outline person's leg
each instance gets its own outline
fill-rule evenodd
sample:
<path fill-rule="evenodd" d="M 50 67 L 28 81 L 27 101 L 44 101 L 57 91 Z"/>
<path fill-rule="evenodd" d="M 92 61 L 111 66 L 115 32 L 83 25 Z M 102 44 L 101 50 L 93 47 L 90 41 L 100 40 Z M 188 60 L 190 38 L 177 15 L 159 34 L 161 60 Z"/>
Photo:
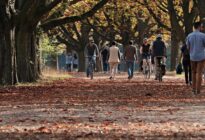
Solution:
<path fill-rule="evenodd" d="M 110 78 L 112 78 L 113 74 L 113 63 L 109 63 L 110 69 Z"/>
<path fill-rule="evenodd" d="M 195 93 L 196 87 L 196 75 L 197 63 L 193 61 L 191 61 L 192 73 L 192 80 L 193 84 L 192 82 L 192 88 Z"/>
<path fill-rule="evenodd" d="M 187 85 L 189 82 L 188 76 L 188 72 L 189 68 L 187 67 L 189 67 L 187 63 L 185 62 L 183 62 L 183 66 L 185 74 L 185 81 Z"/>
<path fill-rule="evenodd" d="M 143 58 L 143 62 L 142 65 L 143 69 L 143 73 L 147 72 L 146 71 L 146 67 L 147 63 L 146 59 Z"/>
<path fill-rule="evenodd" d="M 196 72 L 196 87 L 197 93 L 200 93 L 201 89 L 202 77 L 202 72 L 204 68 L 204 61 L 200 61 L 199 63 L 198 61 L 198 64 Z"/>
<path fill-rule="evenodd" d="M 155 66 L 155 78 L 157 81 L 158 74 L 159 65 L 158 67 L 159 63 L 159 62 L 157 58 L 155 56 L 154 60 Z"/>
<path fill-rule="evenodd" d="M 127 68 L 128 78 L 130 76 L 130 72 L 129 65 L 129 61 L 126 61 Z"/>
<path fill-rule="evenodd" d="M 131 79 L 133 77 L 134 73 L 134 61 L 132 61 L 130 62 L 131 70 Z"/>
<path fill-rule="evenodd" d="M 118 71 L 118 63 L 114 63 L 113 66 L 113 77 L 115 80 L 115 76 Z"/>
<path fill-rule="evenodd" d="M 190 62 L 189 62 L 188 66 L 189 76 L 189 83 L 192 84 L 192 70 Z"/>

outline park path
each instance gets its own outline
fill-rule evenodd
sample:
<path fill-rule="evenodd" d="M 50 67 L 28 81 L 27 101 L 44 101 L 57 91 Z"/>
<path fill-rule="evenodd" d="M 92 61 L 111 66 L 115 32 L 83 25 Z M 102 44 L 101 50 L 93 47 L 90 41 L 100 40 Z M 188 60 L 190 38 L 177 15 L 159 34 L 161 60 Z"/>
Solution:
<path fill-rule="evenodd" d="M 183 79 L 175 77 L 167 76 L 162 83 L 152 80 L 146 80 L 141 76 L 137 76 L 131 80 L 127 80 L 125 74 L 120 75 L 116 80 L 110 81 L 107 76 L 100 74 L 93 81 L 75 74 L 77 78 L 73 78 L 46 83 L 40 85 L 8 87 L 0 87 L 0 139 L 29 139 L 33 140 L 64 139 L 142 139 L 205 139 L 205 94 L 204 90 L 200 95 L 195 96 L 191 94 L 191 88 L 183 84 Z"/>

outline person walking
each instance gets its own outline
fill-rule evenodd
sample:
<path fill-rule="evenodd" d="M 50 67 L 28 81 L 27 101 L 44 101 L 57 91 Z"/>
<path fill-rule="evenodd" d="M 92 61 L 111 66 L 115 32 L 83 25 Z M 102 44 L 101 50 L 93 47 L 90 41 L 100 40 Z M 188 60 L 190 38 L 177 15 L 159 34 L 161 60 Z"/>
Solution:
<path fill-rule="evenodd" d="M 204 69 L 205 57 L 205 34 L 199 31 L 201 31 L 203 27 L 203 24 L 200 22 L 195 22 L 194 25 L 194 31 L 188 35 L 187 39 L 186 40 L 186 44 L 190 52 L 190 56 L 192 71 L 192 82 L 193 80 L 192 87 L 192 92 L 195 94 L 200 94 L 201 90 L 202 78 L 202 73 Z"/>
<path fill-rule="evenodd" d="M 134 63 L 136 59 L 137 61 L 137 56 L 136 49 L 133 44 L 133 41 L 130 41 L 129 44 L 130 45 L 126 47 L 125 50 L 124 54 L 124 58 L 127 64 L 128 72 L 128 79 L 132 79 L 133 78 L 134 68 Z"/>
<path fill-rule="evenodd" d="M 182 59 L 182 64 L 184 69 L 185 75 L 185 81 L 187 85 L 191 85 L 192 83 L 192 76 L 191 67 L 190 56 L 189 51 L 187 47 L 186 43 L 184 43 L 181 49 L 181 56 L 180 63 Z"/>
<path fill-rule="evenodd" d="M 68 52 L 66 55 L 66 70 L 67 72 L 71 72 L 72 71 L 73 57 L 71 52 Z"/>
<path fill-rule="evenodd" d="M 103 62 L 103 69 L 104 73 L 107 73 L 108 69 L 108 59 L 109 55 L 108 57 L 109 53 L 109 48 L 108 44 L 106 44 L 101 53 L 102 58 Z"/>
<path fill-rule="evenodd" d="M 110 68 L 110 78 L 108 79 L 114 79 L 116 74 L 118 65 L 120 62 L 120 53 L 119 49 L 116 45 L 116 42 L 112 42 L 112 45 L 109 50 L 109 57 L 108 61 Z"/>

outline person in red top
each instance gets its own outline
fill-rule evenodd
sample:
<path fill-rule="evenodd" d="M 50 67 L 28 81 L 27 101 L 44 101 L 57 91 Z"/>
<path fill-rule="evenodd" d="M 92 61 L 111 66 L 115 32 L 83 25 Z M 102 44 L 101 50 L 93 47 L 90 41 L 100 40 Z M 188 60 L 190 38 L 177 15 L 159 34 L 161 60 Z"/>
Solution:
<path fill-rule="evenodd" d="M 137 58 L 136 48 L 134 47 L 133 42 L 134 41 L 130 41 L 129 46 L 128 45 L 125 49 L 124 58 L 127 64 L 128 70 L 128 79 L 132 79 L 133 78 L 134 68 L 134 62 Z"/>

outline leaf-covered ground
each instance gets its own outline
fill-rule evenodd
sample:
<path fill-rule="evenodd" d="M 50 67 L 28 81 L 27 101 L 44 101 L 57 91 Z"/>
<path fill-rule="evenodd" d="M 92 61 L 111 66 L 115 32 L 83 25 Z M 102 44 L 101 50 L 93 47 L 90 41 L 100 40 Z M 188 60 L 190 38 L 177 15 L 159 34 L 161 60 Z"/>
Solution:
<path fill-rule="evenodd" d="M 76 74 L 74 78 L 41 84 L 41 85 L 6 87 L 0 87 L 0 139 L 4 140 L 9 139 L 15 140 L 16 139 L 46 140 L 83 139 L 155 139 L 205 139 L 205 89 L 199 96 L 192 95 L 190 87 L 185 85 L 182 78 L 167 76 L 162 83 L 152 80 L 146 80 L 141 76 L 138 75 L 130 81 L 126 79 L 126 75 L 122 74 L 115 80 L 110 81 L 107 76 L 98 75 L 93 81 L 83 77 L 82 74 Z"/>

